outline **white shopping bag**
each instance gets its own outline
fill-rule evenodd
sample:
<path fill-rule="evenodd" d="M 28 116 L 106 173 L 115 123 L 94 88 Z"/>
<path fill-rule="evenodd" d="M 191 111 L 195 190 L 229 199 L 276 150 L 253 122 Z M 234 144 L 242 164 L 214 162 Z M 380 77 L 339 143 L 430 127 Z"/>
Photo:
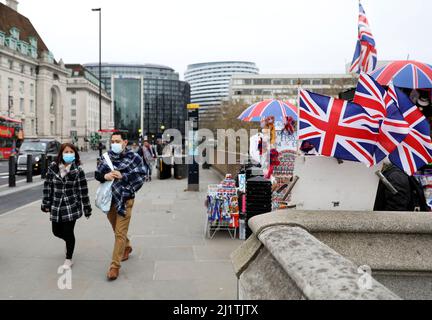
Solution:
<path fill-rule="evenodd" d="M 103 211 L 106 215 L 108 213 L 111 207 L 112 196 L 112 192 L 111 188 L 113 183 L 113 181 L 107 181 L 105 182 L 100 184 L 100 185 L 97 190 L 96 195 L 95 203 L 96 207 Z M 107 162 L 108 166 L 114 171 L 114 167 L 107 153 L 104 153 L 103 156 Z"/>

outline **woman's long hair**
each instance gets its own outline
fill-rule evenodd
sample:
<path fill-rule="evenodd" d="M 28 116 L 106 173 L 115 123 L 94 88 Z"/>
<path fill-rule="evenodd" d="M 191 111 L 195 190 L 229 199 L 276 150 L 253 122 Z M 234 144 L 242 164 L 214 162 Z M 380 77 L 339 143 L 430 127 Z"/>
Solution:
<path fill-rule="evenodd" d="M 63 153 L 66 147 L 69 147 L 74 151 L 75 155 L 75 161 L 74 161 L 76 165 L 80 165 L 81 163 L 79 154 L 78 150 L 75 145 L 74 145 L 70 143 L 65 143 L 61 145 L 60 150 L 57 157 L 55 162 L 59 165 L 62 163 L 65 164 L 64 160 L 63 159 Z"/>

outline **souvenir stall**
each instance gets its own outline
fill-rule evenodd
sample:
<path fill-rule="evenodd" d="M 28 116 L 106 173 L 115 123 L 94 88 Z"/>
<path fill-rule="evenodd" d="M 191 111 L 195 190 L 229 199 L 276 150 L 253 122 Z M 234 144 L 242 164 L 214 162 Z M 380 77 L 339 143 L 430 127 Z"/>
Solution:
<path fill-rule="evenodd" d="M 375 70 L 375 71 L 370 75 L 382 85 L 387 86 L 391 83 L 396 87 L 402 90 L 419 109 L 427 119 L 432 128 L 432 66 L 428 64 L 416 61 L 408 60 L 393 61 Z M 424 189 L 426 200 L 432 209 L 432 164 L 429 164 L 417 172 L 414 176 L 422 185 Z"/>
<path fill-rule="evenodd" d="M 273 186 L 272 209 L 275 210 L 288 208 L 290 200 L 289 186 L 293 180 L 294 165 L 297 154 L 297 150 L 296 129 L 297 125 L 296 120 L 290 116 L 285 118 L 284 122 L 281 121 L 276 123 L 276 137 L 275 148 L 270 156 L 273 160 L 274 166 L 272 174 L 273 178 Z"/>
<path fill-rule="evenodd" d="M 215 236 L 216 232 L 223 230 L 228 232 L 232 238 L 236 238 L 237 232 L 239 225 L 239 207 L 236 183 L 231 174 L 227 174 L 224 180 L 219 184 L 212 184 L 208 186 L 207 199 L 206 198 L 207 214 L 205 228 L 205 233 L 206 237 L 211 239 Z"/>

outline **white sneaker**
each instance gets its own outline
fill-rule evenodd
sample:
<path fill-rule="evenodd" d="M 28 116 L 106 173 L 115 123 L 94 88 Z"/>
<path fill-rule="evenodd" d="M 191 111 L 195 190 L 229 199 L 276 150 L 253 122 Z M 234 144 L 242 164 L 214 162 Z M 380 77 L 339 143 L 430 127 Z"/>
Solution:
<path fill-rule="evenodd" d="M 73 264 L 72 260 L 68 259 L 66 259 L 63 265 L 63 267 L 67 269 L 68 268 L 70 269 L 73 265 Z"/>

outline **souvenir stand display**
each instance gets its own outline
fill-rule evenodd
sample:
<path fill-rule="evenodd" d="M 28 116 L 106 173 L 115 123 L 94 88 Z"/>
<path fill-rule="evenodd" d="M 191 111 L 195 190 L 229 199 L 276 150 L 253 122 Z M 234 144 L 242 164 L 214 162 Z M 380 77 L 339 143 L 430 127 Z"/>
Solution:
<path fill-rule="evenodd" d="M 274 190 L 272 198 L 273 210 L 282 209 L 287 208 L 291 198 L 290 194 L 286 194 L 287 189 L 293 178 L 294 165 L 296 156 L 296 152 L 289 150 L 285 150 L 279 153 L 279 160 L 280 164 L 274 167 L 273 176 L 275 179 L 273 190 Z"/>
<path fill-rule="evenodd" d="M 416 104 L 419 109 L 427 119 L 432 128 L 432 92 L 429 88 L 429 90 L 412 90 L 411 92 L 405 91 L 405 93 L 410 95 L 411 101 Z M 432 210 L 432 164 L 429 164 L 417 172 L 414 176 L 420 183 L 423 187 L 424 192 L 427 203 Z"/>
<path fill-rule="evenodd" d="M 207 213 L 205 231 L 206 237 L 212 239 L 217 232 L 223 230 L 228 231 L 232 238 L 236 238 L 237 233 L 237 229 L 239 226 L 239 207 L 236 183 L 230 174 L 227 174 L 224 180 L 219 184 L 213 184 L 208 186 L 207 198 L 206 202 L 207 208 Z"/>
<path fill-rule="evenodd" d="M 277 123 L 276 128 L 276 139 L 275 148 L 278 153 L 277 165 L 274 166 L 272 174 L 273 179 L 272 210 L 275 210 L 288 208 L 291 197 L 290 193 L 288 192 L 290 184 L 293 180 L 294 165 L 297 153 L 297 145 L 295 132 L 296 122 L 292 117 L 287 117 L 284 123 Z"/>
<path fill-rule="evenodd" d="M 427 204 L 432 210 L 432 169 L 425 169 L 422 173 L 418 173 L 414 176 L 420 183 L 423 187 L 424 192 Z"/>
<path fill-rule="evenodd" d="M 207 202 L 208 206 L 208 222 L 206 226 L 207 236 L 212 237 L 211 231 L 228 225 L 228 230 L 239 227 L 239 239 L 246 239 L 251 233 L 247 223 L 250 218 L 256 215 L 271 212 L 273 208 L 272 195 L 273 190 L 279 189 L 283 186 L 287 187 L 292 177 L 296 148 L 295 133 L 297 114 L 297 107 L 286 101 L 272 99 L 259 102 L 252 105 L 240 114 L 237 119 L 248 122 L 259 122 L 263 131 L 250 138 L 249 156 L 256 164 L 248 163 L 238 172 L 235 193 L 232 184 L 232 178 L 228 174 L 222 185 L 228 186 L 228 193 L 215 186 L 209 187 Z M 226 210 L 229 202 L 228 198 L 232 199 L 234 209 Z M 281 198 L 285 203 L 287 194 L 281 194 Z M 276 201 L 278 207 L 280 202 Z"/>

